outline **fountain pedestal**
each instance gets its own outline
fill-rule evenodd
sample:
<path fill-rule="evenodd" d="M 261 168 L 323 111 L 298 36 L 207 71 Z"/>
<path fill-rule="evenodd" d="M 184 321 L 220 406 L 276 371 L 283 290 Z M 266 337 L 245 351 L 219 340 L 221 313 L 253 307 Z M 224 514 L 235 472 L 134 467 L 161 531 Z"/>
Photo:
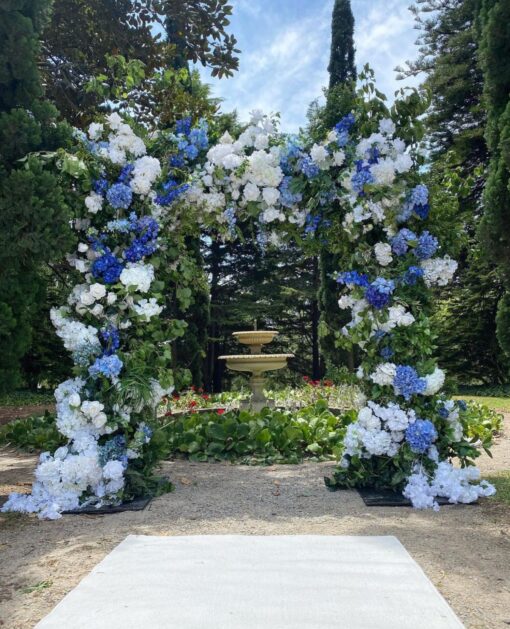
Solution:
<path fill-rule="evenodd" d="M 227 367 L 234 371 L 246 372 L 252 374 L 249 383 L 252 393 L 252 399 L 248 404 L 253 410 L 258 411 L 265 406 L 267 406 L 267 401 L 263 392 L 265 379 L 263 374 L 268 371 L 281 369 L 287 366 L 287 360 L 295 356 L 292 354 L 260 354 L 262 346 L 272 341 L 279 332 L 273 331 L 256 331 L 238 332 L 232 334 L 241 342 L 250 347 L 251 353 L 242 355 L 230 355 L 220 356 L 219 358 L 227 361 Z"/>

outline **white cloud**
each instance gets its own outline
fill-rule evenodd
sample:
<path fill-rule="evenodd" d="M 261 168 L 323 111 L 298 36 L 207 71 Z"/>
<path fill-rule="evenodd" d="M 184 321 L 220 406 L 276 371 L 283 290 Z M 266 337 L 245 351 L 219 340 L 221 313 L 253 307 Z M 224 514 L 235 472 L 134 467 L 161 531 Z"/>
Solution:
<path fill-rule="evenodd" d="M 306 111 L 311 101 L 322 95 L 322 87 L 328 83 L 327 67 L 329 59 L 332 0 L 321 1 L 299 0 L 235 0 L 231 31 L 238 37 L 241 51 L 239 71 L 231 79 L 212 80 L 206 70 L 201 70 L 204 79 L 213 85 L 213 93 L 223 99 L 223 110 L 237 109 L 242 119 L 247 119 L 249 111 L 257 107 L 267 112 L 281 112 L 283 131 L 295 131 L 306 122 Z M 357 0 L 352 3 L 356 21 L 355 32 L 356 56 L 359 67 L 369 62 L 376 72 L 379 88 L 390 96 L 405 83 L 396 81 L 395 67 L 415 56 L 414 42 L 417 34 L 413 29 L 413 17 L 407 8 L 409 0 L 387 0 L 377 3 L 372 0 Z M 417 81 L 412 79 L 405 84 L 415 85 Z"/>

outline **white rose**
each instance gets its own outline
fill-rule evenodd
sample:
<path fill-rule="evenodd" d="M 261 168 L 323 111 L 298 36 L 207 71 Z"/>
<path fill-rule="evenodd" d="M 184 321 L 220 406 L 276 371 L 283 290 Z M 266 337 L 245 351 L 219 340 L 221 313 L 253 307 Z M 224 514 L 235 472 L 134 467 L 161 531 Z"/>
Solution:
<path fill-rule="evenodd" d="M 106 294 L 106 289 L 104 285 L 99 283 L 93 283 L 89 288 L 89 290 L 92 296 L 97 300 L 103 298 Z"/>

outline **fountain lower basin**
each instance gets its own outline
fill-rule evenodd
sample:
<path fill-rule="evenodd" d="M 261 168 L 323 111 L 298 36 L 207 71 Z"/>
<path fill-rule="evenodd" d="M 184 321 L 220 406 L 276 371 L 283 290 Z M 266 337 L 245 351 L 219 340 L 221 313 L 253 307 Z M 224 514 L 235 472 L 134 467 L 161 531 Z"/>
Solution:
<path fill-rule="evenodd" d="M 287 360 L 295 356 L 292 354 L 266 354 L 260 353 L 261 347 L 274 339 L 278 332 L 274 331 L 252 330 L 254 331 L 239 332 L 233 333 L 233 336 L 242 343 L 250 347 L 251 353 L 239 355 L 223 355 L 218 359 L 225 360 L 228 368 L 233 371 L 251 373 L 249 384 L 252 391 L 252 397 L 250 405 L 254 410 L 259 410 L 264 406 L 268 404 L 263 392 L 264 388 L 264 379 L 263 374 L 268 371 L 277 370 L 282 369 L 287 366 Z"/>

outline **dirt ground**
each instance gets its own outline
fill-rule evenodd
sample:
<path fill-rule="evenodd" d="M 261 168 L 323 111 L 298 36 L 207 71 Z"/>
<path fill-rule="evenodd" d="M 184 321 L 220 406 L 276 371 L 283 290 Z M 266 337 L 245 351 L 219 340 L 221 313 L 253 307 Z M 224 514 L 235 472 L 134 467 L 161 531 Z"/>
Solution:
<path fill-rule="evenodd" d="M 66 516 L 55 522 L 42 522 L 32 517 L 2 515 L 0 521 L 0 626 L 4 629 L 29 629 L 45 615 L 108 553 L 129 534 L 162 535 L 225 534 L 255 534 L 394 535 L 398 537 L 469 629 L 496 629 L 510 626 L 510 507 L 489 498 L 474 506 L 445 506 L 439 513 L 415 511 L 409 508 L 367 508 L 355 491 L 330 493 L 324 489 L 323 478 L 333 467 L 331 463 L 264 467 L 233 466 L 228 464 L 207 464 L 178 461 L 163 464 L 163 473 L 174 481 L 177 491 L 154 500 L 145 511 L 103 516 Z M 0 495 L 14 489 L 28 490 L 35 458 L 5 450 L 0 453 Z M 505 432 L 494 449 L 494 460 L 484 456 L 479 465 L 487 473 L 510 468 L 510 422 L 507 417 Z"/>

